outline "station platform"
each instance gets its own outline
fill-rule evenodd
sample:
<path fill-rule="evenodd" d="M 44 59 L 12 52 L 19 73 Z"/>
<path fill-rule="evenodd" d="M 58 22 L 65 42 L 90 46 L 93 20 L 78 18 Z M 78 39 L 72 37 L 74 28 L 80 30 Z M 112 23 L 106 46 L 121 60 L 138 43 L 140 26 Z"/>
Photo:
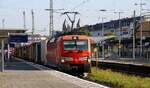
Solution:
<path fill-rule="evenodd" d="M 140 66 L 146 66 L 150 67 L 150 59 L 142 58 L 134 58 L 136 59 L 131 58 L 127 58 L 113 59 L 105 59 L 99 58 L 99 61 L 102 62 L 109 62 L 114 63 L 127 64 L 135 65 Z"/>
<path fill-rule="evenodd" d="M 35 64 L 31 62 L 23 61 L 25 60 L 13 58 L 8 62 L 5 63 L 5 70 L 4 72 L 0 72 L 0 88 L 110 88 L 96 83 L 91 82 L 75 77 L 58 71 L 45 67 L 41 65 Z"/>

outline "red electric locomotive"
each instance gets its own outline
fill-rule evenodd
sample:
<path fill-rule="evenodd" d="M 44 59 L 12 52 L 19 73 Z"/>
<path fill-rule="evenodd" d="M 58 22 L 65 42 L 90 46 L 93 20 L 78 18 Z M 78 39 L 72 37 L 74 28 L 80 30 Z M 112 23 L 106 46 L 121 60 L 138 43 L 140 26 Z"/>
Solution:
<path fill-rule="evenodd" d="M 47 60 L 47 64 L 53 66 L 58 67 L 60 70 L 65 71 L 71 71 L 73 69 L 78 69 L 80 71 L 85 72 L 89 72 L 91 69 L 91 38 L 87 36 L 83 35 L 65 35 L 63 36 L 62 36 L 53 41 L 49 41 L 47 44 L 47 54 L 46 56 Z"/>

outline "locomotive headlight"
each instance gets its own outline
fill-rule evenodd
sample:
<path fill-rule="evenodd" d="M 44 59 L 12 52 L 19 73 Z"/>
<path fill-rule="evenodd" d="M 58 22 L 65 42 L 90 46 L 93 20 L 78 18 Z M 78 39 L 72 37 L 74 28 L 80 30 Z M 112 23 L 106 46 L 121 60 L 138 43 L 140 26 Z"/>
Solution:
<path fill-rule="evenodd" d="M 69 57 L 62 57 L 61 62 L 69 61 L 73 61 L 73 58 Z"/>
<path fill-rule="evenodd" d="M 61 62 L 65 62 L 64 59 L 61 59 Z"/>

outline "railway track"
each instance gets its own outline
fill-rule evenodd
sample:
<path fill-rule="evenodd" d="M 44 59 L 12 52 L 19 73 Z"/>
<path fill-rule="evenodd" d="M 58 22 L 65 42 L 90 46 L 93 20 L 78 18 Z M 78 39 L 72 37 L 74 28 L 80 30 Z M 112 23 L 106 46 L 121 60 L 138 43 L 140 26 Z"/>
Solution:
<path fill-rule="evenodd" d="M 133 64 L 120 63 L 108 62 L 103 62 L 99 61 L 97 66 L 100 68 L 105 69 L 110 69 L 114 71 L 121 72 L 133 75 L 143 76 L 146 77 L 150 77 L 150 66 L 139 65 Z M 96 66 L 96 61 L 92 61 L 92 66 Z"/>

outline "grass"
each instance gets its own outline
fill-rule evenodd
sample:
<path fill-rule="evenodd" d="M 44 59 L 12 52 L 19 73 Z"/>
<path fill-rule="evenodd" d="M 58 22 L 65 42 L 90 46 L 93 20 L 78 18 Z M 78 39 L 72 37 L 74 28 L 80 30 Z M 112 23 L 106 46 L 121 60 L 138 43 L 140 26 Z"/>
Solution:
<path fill-rule="evenodd" d="M 150 88 L 150 78 L 148 77 L 142 77 L 130 75 L 125 74 L 117 72 L 114 72 L 110 70 L 104 70 L 98 69 L 96 70 L 95 66 L 94 68 L 93 66 L 92 71 L 89 75 L 89 79 L 97 82 L 105 84 L 111 86 L 115 88 Z"/>
<path fill-rule="evenodd" d="M 150 66 L 150 64 L 142 64 L 145 66 Z"/>

